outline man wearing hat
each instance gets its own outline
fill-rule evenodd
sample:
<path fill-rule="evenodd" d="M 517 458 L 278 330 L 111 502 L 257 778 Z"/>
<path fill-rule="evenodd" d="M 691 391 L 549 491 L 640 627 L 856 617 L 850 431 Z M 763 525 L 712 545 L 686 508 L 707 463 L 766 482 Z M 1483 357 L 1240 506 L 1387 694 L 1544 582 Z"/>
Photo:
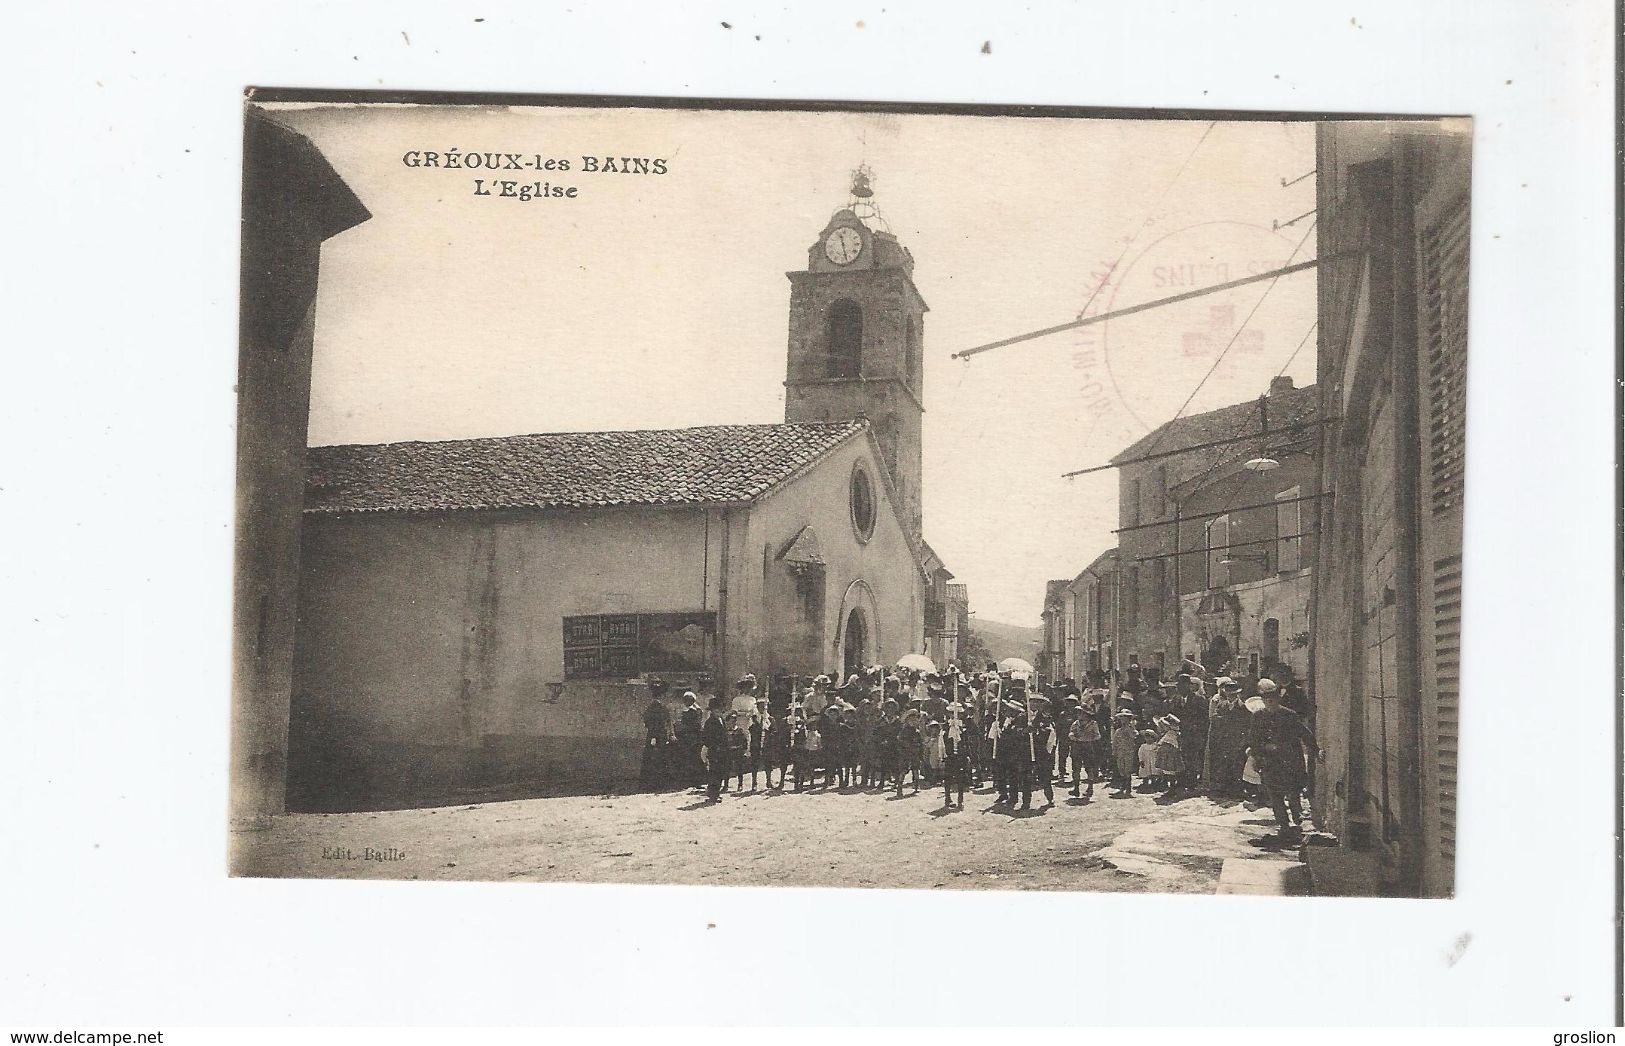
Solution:
<path fill-rule="evenodd" d="M 1081 769 L 1073 755 L 1068 739 L 1071 733 L 1071 725 L 1080 715 L 1081 701 L 1075 687 L 1069 688 L 1063 683 L 1064 694 L 1059 708 L 1054 712 L 1054 728 L 1060 741 L 1056 748 L 1055 771 L 1062 785 L 1067 784 L 1068 769 L 1070 765 L 1074 786 L 1082 776 Z"/>
<path fill-rule="evenodd" d="M 831 682 L 830 676 L 820 675 L 813 679 L 810 690 L 805 694 L 802 703 L 805 714 L 809 716 L 821 715 L 828 701 L 828 692 Z"/>
<path fill-rule="evenodd" d="M 927 718 L 942 722 L 945 716 L 948 703 L 946 695 L 946 686 L 942 678 L 934 672 L 926 676 L 927 690 L 924 711 Z"/>
<path fill-rule="evenodd" d="M 766 788 L 771 791 L 773 787 L 773 771 L 776 767 L 779 772 L 779 788 L 781 792 L 786 786 L 787 768 L 790 760 L 792 722 L 790 716 L 775 716 L 771 714 L 764 699 L 762 703 L 762 765 L 766 772 Z M 795 714 L 799 706 L 792 706 L 791 715 Z"/>
<path fill-rule="evenodd" d="M 702 753 L 707 769 L 707 797 L 712 802 L 720 802 L 728 769 L 728 756 L 729 735 L 725 719 L 727 711 L 727 702 L 722 696 L 715 696 L 709 702 L 709 715 L 702 729 Z"/>
<path fill-rule="evenodd" d="M 884 789 L 895 759 L 897 737 L 899 704 L 895 699 L 886 699 L 881 706 L 880 717 L 875 724 L 872 745 L 874 761 L 873 786 Z"/>
<path fill-rule="evenodd" d="M 1032 791 L 1035 784 L 1044 792 L 1047 806 L 1054 806 L 1052 772 L 1058 741 L 1053 719 L 1049 711 L 1050 700 L 1046 697 L 1035 695 L 1030 702 L 1032 710 L 1029 716 L 1029 733 L 1028 742 L 1031 767 L 1023 797 L 1023 809 L 1030 808 Z"/>
<path fill-rule="evenodd" d="M 911 708 L 902 715 L 896 731 L 896 740 L 893 761 L 896 795 L 900 797 L 903 793 L 903 778 L 909 771 L 913 772 L 913 792 L 918 794 L 923 758 L 924 735 L 922 715 L 918 708 Z"/>
<path fill-rule="evenodd" d="M 669 747 L 673 737 L 673 727 L 671 713 L 661 698 L 668 688 L 665 682 L 657 680 L 649 684 L 650 702 L 644 711 L 645 741 L 640 776 L 642 785 L 651 789 L 664 784 L 669 773 Z"/>
<path fill-rule="evenodd" d="M 1017 707 L 1001 731 L 1000 752 L 1007 758 L 1008 792 L 1007 805 L 1016 806 L 1019 802 L 1019 810 L 1030 810 L 1036 758 L 1040 749 L 1026 711 Z"/>
<path fill-rule="evenodd" d="M 771 767 L 769 763 L 766 743 L 772 720 L 769 710 L 769 703 L 766 697 L 757 697 L 754 714 L 748 722 L 747 731 L 749 744 L 748 759 L 751 775 L 751 788 L 753 792 L 757 790 L 758 773 L 765 771 L 771 788 Z"/>
<path fill-rule="evenodd" d="M 1025 709 L 1018 702 L 1006 700 L 1001 703 L 998 717 L 990 734 L 993 750 L 994 774 L 999 796 L 998 803 L 1009 806 L 1016 805 L 1018 787 L 1020 783 L 1020 772 L 1017 755 L 1028 760 Z"/>
<path fill-rule="evenodd" d="M 956 699 L 947 706 L 940 736 L 942 755 L 944 802 L 946 808 L 953 808 L 955 791 L 957 790 L 958 809 L 963 810 L 966 785 L 971 773 L 969 742 L 974 729 L 967 719 L 967 709 Z"/>
<path fill-rule="evenodd" d="M 1205 748 L 1205 768 L 1204 775 L 1207 792 L 1217 797 L 1233 796 L 1240 789 L 1242 773 L 1245 762 L 1251 714 L 1242 702 L 1241 684 L 1230 676 L 1223 676 L 1214 681 L 1217 693 L 1209 703 L 1208 729 Z"/>
<path fill-rule="evenodd" d="M 682 696 L 684 707 L 677 718 L 674 730 L 678 762 L 683 783 L 691 787 L 700 785 L 704 780 L 704 765 L 700 757 L 701 739 L 705 716 L 699 706 L 698 695 L 693 691 L 686 691 Z"/>
<path fill-rule="evenodd" d="M 1263 699 L 1264 708 L 1253 713 L 1250 724 L 1248 751 L 1258 769 L 1263 791 L 1271 806 L 1282 835 L 1295 834 L 1301 829 L 1302 817 L 1301 793 L 1307 782 L 1305 755 L 1312 752 L 1318 760 L 1323 755 L 1310 728 L 1297 715 L 1282 704 L 1280 691 L 1272 679 L 1259 681 L 1259 696 Z"/>

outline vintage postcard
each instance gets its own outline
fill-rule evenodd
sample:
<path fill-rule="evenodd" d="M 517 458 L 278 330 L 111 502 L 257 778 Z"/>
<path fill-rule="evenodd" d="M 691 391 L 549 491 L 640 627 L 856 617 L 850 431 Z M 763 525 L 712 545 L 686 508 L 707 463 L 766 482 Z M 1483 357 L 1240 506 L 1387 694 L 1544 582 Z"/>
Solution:
<path fill-rule="evenodd" d="M 466 96 L 366 96 L 251 90 L 245 105 L 231 866 L 241 876 L 1448 897 L 1455 881 L 1471 121 L 1453 117 L 1101 112 L 1023 108 Z"/>

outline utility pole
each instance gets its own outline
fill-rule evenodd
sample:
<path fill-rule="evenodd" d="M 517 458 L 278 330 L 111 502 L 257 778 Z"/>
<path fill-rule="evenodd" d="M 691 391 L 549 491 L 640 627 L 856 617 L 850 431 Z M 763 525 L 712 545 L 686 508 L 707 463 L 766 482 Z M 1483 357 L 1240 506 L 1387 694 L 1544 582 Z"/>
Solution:
<path fill-rule="evenodd" d="M 1121 599 L 1122 559 L 1119 553 L 1119 559 L 1114 568 L 1114 581 L 1112 627 L 1112 644 L 1110 672 L 1110 708 L 1114 717 L 1118 710 L 1120 691 L 1119 663 L 1122 638 L 1120 612 Z"/>

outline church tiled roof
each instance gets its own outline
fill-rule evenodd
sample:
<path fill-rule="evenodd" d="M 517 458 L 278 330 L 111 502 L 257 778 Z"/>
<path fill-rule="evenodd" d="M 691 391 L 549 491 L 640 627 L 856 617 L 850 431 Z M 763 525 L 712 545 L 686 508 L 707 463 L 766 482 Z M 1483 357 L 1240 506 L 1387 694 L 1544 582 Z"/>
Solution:
<path fill-rule="evenodd" d="M 536 434 L 449 441 L 311 447 L 307 454 L 305 511 L 310 512 L 359 512 L 665 505 L 746 501 L 761 495 L 867 427 L 862 420 L 833 423 L 733 425 L 653 430 Z"/>

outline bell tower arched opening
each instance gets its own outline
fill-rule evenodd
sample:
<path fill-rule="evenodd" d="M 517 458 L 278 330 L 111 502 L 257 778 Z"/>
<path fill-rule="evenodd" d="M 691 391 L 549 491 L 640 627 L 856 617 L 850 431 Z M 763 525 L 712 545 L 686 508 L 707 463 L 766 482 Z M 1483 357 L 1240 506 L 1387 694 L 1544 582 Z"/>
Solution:
<path fill-rule="evenodd" d="M 841 298 L 832 303 L 829 309 L 826 324 L 826 378 L 859 378 L 862 369 L 863 309 L 851 299 Z"/>

